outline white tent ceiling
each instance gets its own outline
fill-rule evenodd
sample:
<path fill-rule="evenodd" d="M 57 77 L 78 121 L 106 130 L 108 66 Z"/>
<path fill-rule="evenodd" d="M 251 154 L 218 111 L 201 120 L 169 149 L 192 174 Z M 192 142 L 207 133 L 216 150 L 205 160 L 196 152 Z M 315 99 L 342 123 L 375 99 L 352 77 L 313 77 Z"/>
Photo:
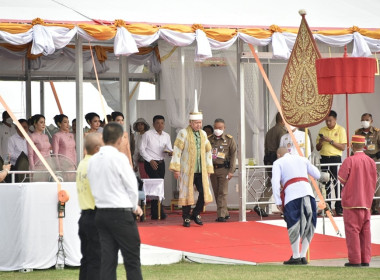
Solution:
<path fill-rule="evenodd" d="M 89 1 L 67 0 L 35 0 L 31 1 L 19 0 L 0 0 L 0 21 L 6 22 L 23 21 L 30 21 L 38 17 L 46 21 L 70 22 L 100 20 L 112 22 L 116 19 L 122 19 L 128 22 L 134 22 L 188 24 L 199 24 L 217 26 L 269 26 L 273 24 L 283 27 L 298 27 L 300 20 L 298 9 L 305 9 L 308 13 L 307 18 L 310 26 L 315 29 L 324 28 L 347 28 L 355 25 L 361 28 L 380 28 L 380 23 L 378 19 L 378 12 L 380 8 L 380 1 L 366 0 L 359 1 L 355 0 L 321 0 L 317 1 L 305 0 L 274 0 L 270 1 L 244 0 L 231 1 L 227 0 L 200 0 L 186 1 L 170 0 L 158 1 L 154 0 L 134 1 L 109 0 L 105 1 L 95 0 Z"/>

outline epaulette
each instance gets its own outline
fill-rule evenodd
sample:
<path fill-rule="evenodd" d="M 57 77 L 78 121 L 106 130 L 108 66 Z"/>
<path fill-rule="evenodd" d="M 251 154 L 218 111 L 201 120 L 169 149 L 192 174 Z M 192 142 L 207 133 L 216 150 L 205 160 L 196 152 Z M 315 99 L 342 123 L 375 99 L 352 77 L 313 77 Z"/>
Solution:
<path fill-rule="evenodd" d="M 375 127 L 373 127 L 375 131 L 378 131 L 376 132 L 380 131 L 380 129 Z"/>
<path fill-rule="evenodd" d="M 211 134 L 207 136 L 209 138 L 213 136 L 213 134 Z"/>
<path fill-rule="evenodd" d="M 227 137 L 232 139 L 234 137 L 232 135 L 228 134 L 226 134 Z"/>
<path fill-rule="evenodd" d="M 355 135 L 357 135 L 357 132 L 358 134 L 361 129 L 357 129 L 356 131 L 355 129 Z"/>

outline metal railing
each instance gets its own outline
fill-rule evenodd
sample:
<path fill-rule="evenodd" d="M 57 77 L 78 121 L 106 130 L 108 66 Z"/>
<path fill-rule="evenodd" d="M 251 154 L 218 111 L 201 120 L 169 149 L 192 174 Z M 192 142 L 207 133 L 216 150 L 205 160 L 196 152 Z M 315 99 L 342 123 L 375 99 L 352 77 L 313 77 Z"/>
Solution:
<path fill-rule="evenodd" d="M 8 176 L 10 175 L 11 177 L 11 183 L 16 183 L 16 175 L 24 175 L 23 181 L 22 179 L 21 182 L 37 182 L 37 180 L 33 180 L 33 176 L 35 175 L 39 175 L 38 180 L 40 182 L 53 182 L 54 180 L 51 176 L 49 172 L 50 171 L 9 171 Z M 55 171 L 55 173 L 59 180 L 63 182 L 75 182 L 76 169 L 71 171 Z"/>
<path fill-rule="evenodd" d="M 246 205 L 268 205 L 275 204 L 275 202 L 270 200 L 272 196 L 265 196 L 265 194 L 272 194 L 271 187 L 271 178 L 272 166 L 266 165 L 262 165 L 260 166 L 246 166 Z M 341 185 L 338 179 L 328 169 L 328 171 L 330 174 L 330 184 L 326 186 L 325 184 L 319 183 L 319 187 L 324 197 L 326 202 L 333 201 L 341 201 L 340 188 Z M 332 163 L 330 164 L 315 164 L 319 169 L 326 168 L 333 166 L 337 166 L 338 172 L 341 165 L 341 163 Z M 380 186 L 380 162 L 376 162 L 377 167 L 377 177 L 376 192 Z M 329 189 L 330 188 L 332 198 L 326 198 L 326 193 Z M 338 195 L 336 198 L 334 190 L 338 187 Z M 374 199 L 379 200 L 380 198 L 379 196 L 375 196 Z M 316 195 L 316 201 L 319 201 L 319 199 Z M 327 170 L 322 170 L 326 172 Z"/>

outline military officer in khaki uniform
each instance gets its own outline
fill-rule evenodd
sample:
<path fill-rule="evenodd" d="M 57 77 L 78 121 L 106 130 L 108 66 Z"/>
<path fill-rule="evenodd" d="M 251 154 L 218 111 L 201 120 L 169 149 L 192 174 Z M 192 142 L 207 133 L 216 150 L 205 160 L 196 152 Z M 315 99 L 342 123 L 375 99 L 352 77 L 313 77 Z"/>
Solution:
<path fill-rule="evenodd" d="M 265 150 L 264 163 L 266 165 L 273 165 L 273 163 L 277 158 L 277 150 L 280 146 L 280 143 L 282 136 L 289 132 L 285 129 L 285 124 L 279 111 L 276 115 L 276 125 L 269 129 L 265 137 L 265 141 L 264 146 Z M 272 168 L 266 168 L 267 178 L 263 192 L 258 199 L 259 202 L 267 201 L 271 198 L 272 194 L 271 180 L 272 176 Z M 260 216 L 263 217 L 267 217 L 268 215 L 264 209 L 268 207 L 268 203 L 264 205 L 262 205 L 262 208 L 257 205 L 252 209 Z"/>
<path fill-rule="evenodd" d="M 211 174 L 210 177 L 214 193 L 217 206 L 217 222 L 226 222 L 230 217 L 227 207 L 228 183 L 232 177 L 235 170 L 236 152 L 236 143 L 232 136 L 224 133 L 225 129 L 225 120 L 217 118 L 214 123 L 214 134 L 209 136 L 209 140 L 211 144 L 214 170 L 214 174 Z"/>
<path fill-rule="evenodd" d="M 366 144 L 364 149 L 364 153 L 370 157 L 376 162 L 380 162 L 380 129 L 372 126 L 373 120 L 371 113 L 364 113 L 361 117 L 361 122 L 362 128 L 355 131 L 355 134 L 364 136 L 366 139 Z M 379 204 L 379 200 L 373 200 L 371 209 L 373 214 L 379 214 L 377 209 Z M 376 187 L 375 196 L 380 196 L 379 180 Z M 380 165 L 377 165 L 377 170 L 379 174 L 380 169 Z"/>

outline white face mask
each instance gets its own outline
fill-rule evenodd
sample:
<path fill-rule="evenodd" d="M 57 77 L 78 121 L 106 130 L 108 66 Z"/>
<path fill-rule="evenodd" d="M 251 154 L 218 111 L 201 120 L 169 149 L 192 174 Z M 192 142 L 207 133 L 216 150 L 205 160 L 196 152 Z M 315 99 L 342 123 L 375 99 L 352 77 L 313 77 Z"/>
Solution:
<path fill-rule="evenodd" d="M 361 124 L 364 129 L 366 129 L 370 127 L 370 122 L 368 121 L 361 121 Z"/>
<path fill-rule="evenodd" d="M 217 129 L 216 130 L 215 128 L 214 133 L 217 137 L 219 137 L 223 134 L 223 130 Z"/>
<path fill-rule="evenodd" d="M 8 118 L 4 121 L 8 124 L 12 124 L 13 122 L 12 118 Z"/>

